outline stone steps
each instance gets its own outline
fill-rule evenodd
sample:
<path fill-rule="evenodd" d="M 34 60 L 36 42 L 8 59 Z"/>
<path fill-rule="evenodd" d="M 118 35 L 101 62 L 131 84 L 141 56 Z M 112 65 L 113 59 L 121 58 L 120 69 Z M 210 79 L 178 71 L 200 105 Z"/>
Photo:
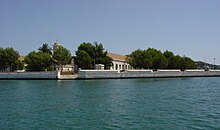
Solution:
<path fill-rule="evenodd" d="M 59 79 L 68 80 L 73 80 L 79 77 L 78 76 L 77 74 L 74 75 L 59 75 L 61 76 L 57 78 Z"/>

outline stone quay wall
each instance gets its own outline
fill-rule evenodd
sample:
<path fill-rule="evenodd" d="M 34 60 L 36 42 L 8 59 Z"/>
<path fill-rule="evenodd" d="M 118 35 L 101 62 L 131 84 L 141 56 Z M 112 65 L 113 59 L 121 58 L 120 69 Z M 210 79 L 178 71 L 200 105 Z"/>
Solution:
<path fill-rule="evenodd" d="M 56 71 L 49 71 L 47 72 L 1 72 L 0 75 L 0 79 L 58 79 L 59 73 Z"/>
<path fill-rule="evenodd" d="M 220 70 L 211 70 L 207 71 L 201 70 L 187 70 L 183 71 L 177 70 L 159 70 L 155 71 L 151 70 L 127 70 L 123 71 L 111 70 L 79 70 L 78 75 L 77 74 L 73 75 L 60 75 L 60 71 L 36 72 L 1 72 L 0 75 L 0 80 L 9 79 L 54 79 L 54 80 L 58 79 L 62 80 L 67 79 L 71 80 L 76 79 L 117 79 L 136 78 L 163 78 L 182 77 L 220 77 Z"/>
<path fill-rule="evenodd" d="M 177 70 L 159 70 L 155 71 L 151 70 L 128 70 L 124 71 L 108 70 L 80 70 L 78 74 L 78 78 L 76 79 L 101 79 L 120 78 L 157 78 L 182 77 L 220 77 L 220 70 L 212 70 L 208 71 L 200 70 L 187 70 L 183 71 Z"/>

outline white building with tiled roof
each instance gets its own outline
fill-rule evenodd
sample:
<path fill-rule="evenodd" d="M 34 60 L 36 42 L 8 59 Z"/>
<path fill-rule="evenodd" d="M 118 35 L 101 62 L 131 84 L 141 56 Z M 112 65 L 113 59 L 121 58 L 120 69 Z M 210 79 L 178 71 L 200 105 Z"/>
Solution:
<path fill-rule="evenodd" d="M 108 52 L 107 55 L 108 56 L 112 58 L 114 60 L 112 62 L 113 64 L 110 69 L 111 70 L 124 70 L 131 69 L 131 66 L 127 63 L 126 62 L 126 56 L 121 55 Z"/>

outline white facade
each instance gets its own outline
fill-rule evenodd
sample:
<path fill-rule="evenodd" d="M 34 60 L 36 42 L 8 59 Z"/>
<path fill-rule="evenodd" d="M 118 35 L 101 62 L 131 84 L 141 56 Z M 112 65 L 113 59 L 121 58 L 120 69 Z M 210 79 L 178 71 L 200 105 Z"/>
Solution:
<path fill-rule="evenodd" d="M 104 70 L 104 67 L 106 67 L 102 64 L 96 64 L 95 69 L 98 70 Z"/>
<path fill-rule="evenodd" d="M 131 66 L 127 63 L 126 62 L 126 56 L 121 55 L 108 52 L 107 55 L 108 56 L 112 58 L 113 59 L 112 63 L 113 63 L 111 67 L 110 66 L 110 70 L 126 70 L 131 69 Z"/>
<path fill-rule="evenodd" d="M 110 66 L 110 70 L 126 70 L 131 69 L 130 65 L 127 63 L 123 61 L 119 61 L 113 60 L 112 63 L 113 63 L 111 67 Z"/>

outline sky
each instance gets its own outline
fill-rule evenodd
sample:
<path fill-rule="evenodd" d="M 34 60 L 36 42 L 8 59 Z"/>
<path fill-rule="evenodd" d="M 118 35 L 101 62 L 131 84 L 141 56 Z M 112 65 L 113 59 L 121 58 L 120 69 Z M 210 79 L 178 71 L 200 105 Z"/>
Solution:
<path fill-rule="evenodd" d="M 0 47 L 12 47 L 22 55 L 26 55 L 32 51 L 36 51 L 43 43 L 47 43 L 51 46 L 57 41 L 70 50 L 73 56 L 81 42 L 98 42 L 103 44 L 106 50 L 110 52 L 124 55 L 128 54 L 137 49 L 146 49 L 149 47 L 158 49 L 162 51 L 168 50 L 182 56 L 184 55 L 190 57 L 194 60 L 199 61 L 205 61 L 211 63 L 220 64 L 220 0 L 0 0 Z"/>

